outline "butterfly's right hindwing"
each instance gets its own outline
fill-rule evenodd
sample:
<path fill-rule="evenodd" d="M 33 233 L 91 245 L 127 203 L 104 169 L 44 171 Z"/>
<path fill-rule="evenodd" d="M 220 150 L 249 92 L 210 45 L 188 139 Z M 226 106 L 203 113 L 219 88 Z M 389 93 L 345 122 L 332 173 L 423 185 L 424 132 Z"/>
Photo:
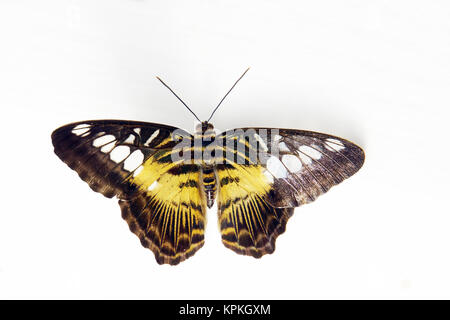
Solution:
<path fill-rule="evenodd" d="M 128 223 L 131 231 L 137 235 L 143 246 L 152 250 L 158 263 L 178 264 L 191 256 L 204 245 L 204 230 L 206 222 L 206 197 L 201 185 L 201 178 L 200 168 L 194 164 L 180 164 L 170 163 L 166 165 L 170 167 L 157 178 L 152 172 L 153 162 L 151 162 L 144 165 L 143 170 L 133 178 L 133 182 L 138 185 L 138 196 L 131 200 L 119 200 L 119 204 L 122 210 L 122 216 Z"/>

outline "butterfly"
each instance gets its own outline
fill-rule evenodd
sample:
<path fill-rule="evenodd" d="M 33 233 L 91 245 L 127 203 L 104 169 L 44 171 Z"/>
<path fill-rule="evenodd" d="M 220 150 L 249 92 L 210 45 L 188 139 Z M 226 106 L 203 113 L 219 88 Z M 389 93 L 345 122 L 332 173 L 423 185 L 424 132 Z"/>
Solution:
<path fill-rule="evenodd" d="M 365 158 L 364 151 L 354 143 L 338 137 L 322 133 L 292 129 L 250 128 L 240 128 L 217 133 L 209 121 L 222 102 L 248 70 L 248 68 L 219 103 L 207 121 L 201 121 L 192 111 L 162 80 L 158 78 L 188 109 L 200 121 L 193 135 L 181 129 L 163 124 L 120 120 L 92 120 L 67 124 L 55 130 L 51 136 L 55 154 L 81 177 L 94 190 L 109 198 L 117 198 L 123 217 L 142 244 L 153 252 L 158 263 L 176 265 L 195 254 L 203 246 L 207 207 L 211 209 L 217 197 L 218 220 L 223 244 L 237 253 L 257 258 L 274 252 L 276 238 L 285 231 L 287 222 L 296 207 L 311 202 L 334 186 L 353 175 L 362 167 Z"/>

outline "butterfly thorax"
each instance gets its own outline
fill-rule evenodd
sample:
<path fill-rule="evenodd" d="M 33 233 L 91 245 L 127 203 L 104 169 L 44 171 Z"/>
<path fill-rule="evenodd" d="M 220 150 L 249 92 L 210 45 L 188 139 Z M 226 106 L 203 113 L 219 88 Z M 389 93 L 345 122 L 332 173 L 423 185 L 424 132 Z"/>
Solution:
<path fill-rule="evenodd" d="M 216 177 L 213 164 L 214 160 L 214 150 L 213 144 L 215 137 L 215 132 L 212 124 L 205 121 L 197 125 L 194 136 L 194 150 L 197 155 L 196 160 L 201 166 L 203 186 L 206 193 L 207 201 L 207 205 L 210 209 L 214 203 L 216 192 Z"/>
<path fill-rule="evenodd" d="M 215 146 L 214 141 L 216 136 L 213 125 L 207 122 L 203 122 L 198 125 L 197 126 L 195 131 L 193 145 L 194 143 L 193 155 L 194 157 L 193 161 L 201 166 L 209 166 L 214 164 L 214 152 Z"/>
<path fill-rule="evenodd" d="M 200 138 L 205 142 L 211 142 L 215 138 L 215 134 L 214 127 L 210 122 L 204 121 L 196 126 L 195 133 L 194 137 L 198 139 Z"/>

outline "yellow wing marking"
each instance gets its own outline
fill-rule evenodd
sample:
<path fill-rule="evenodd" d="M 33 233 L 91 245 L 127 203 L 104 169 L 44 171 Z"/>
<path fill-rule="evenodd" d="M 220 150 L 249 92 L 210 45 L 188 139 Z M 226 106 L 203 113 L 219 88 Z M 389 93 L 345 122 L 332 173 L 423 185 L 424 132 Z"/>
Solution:
<path fill-rule="evenodd" d="M 223 243 L 227 247 L 238 253 L 252 256 L 258 258 L 267 253 L 272 253 L 275 248 L 275 241 L 278 235 L 284 232 L 286 222 L 294 210 L 290 208 L 274 208 L 265 200 L 272 187 L 271 183 L 264 174 L 264 167 L 256 165 L 239 165 L 232 163 L 228 165 L 219 165 L 217 171 L 219 186 L 218 206 L 219 210 L 219 225 L 221 229 Z"/>
<path fill-rule="evenodd" d="M 127 201 L 120 201 L 124 218 L 128 221 L 130 228 L 140 239 L 142 244 L 152 250 L 158 263 L 177 264 L 189 257 L 202 247 L 204 240 L 204 228 L 206 221 L 206 198 L 201 187 L 200 168 L 192 164 L 165 162 L 161 161 L 171 152 L 163 152 L 157 157 L 152 157 L 143 164 L 143 169 L 136 175 L 128 179 L 138 187 L 137 198 Z"/>

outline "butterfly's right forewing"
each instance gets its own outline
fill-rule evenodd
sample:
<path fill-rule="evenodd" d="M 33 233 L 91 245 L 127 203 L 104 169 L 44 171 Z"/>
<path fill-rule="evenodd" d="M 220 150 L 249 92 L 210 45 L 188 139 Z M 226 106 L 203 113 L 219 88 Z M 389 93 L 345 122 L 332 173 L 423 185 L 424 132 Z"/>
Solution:
<path fill-rule="evenodd" d="M 81 179 L 88 183 L 91 188 L 109 198 L 116 196 L 121 199 L 132 198 L 136 191 L 135 186 L 129 183 L 128 178 L 148 159 L 167 149 L 173 148 L 177 143 L 172 140 L 171 133 L 177 128 L 155 124 L 130 121 L 106 120 L 94 120 L 74 123 L 63 126 L 55 130 L 52 134 L 52 141 L 56 155 L 70 167 L 77 172 Z"/>

